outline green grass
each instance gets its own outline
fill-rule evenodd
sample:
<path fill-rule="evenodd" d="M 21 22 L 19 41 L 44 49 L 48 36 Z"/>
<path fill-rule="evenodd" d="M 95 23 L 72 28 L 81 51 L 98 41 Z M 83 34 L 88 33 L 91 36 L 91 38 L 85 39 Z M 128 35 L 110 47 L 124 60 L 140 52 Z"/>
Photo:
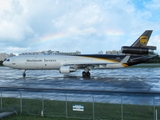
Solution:
<path fill-rule="evenodd" d="M 67 118 L 60 118 L 56 117 L 58 118 L 54 117 L 55 118 L 51 117 L 47 117 L 35 116 L 28 115 L 20 114 L 22 115 L 11 116 L 7 118 L 4 119 L 7 120 L 81 120 L 83 119 L 79 119 Z"/>
<path fill-rule="evenodd" d="M 127 67 L 130 68 L 159 68 L 160 67 L 160 63 L 146 63 L 142 64 L 139 64 Z"/>
<path fill-rule="evenodd" d="M 94 103 L 94 117 L 93 114 L 93 103 L 89 102 L 78 102 L 68 101 L 66 105 L 65 101 L 45 100 L 44 101 L 44 117 L 41 117 L 42 104 L 42 100 L 28 99 L 23 99 L 22 102 L 23 107 L 22 108 L 22 113 L 20 113 L 20 100 L 15 98 L 3 98 L 3 111 L 11 111 L 16 110 L 18 113 L 18 115 L 7 118 L 5 119 L 8 120 L 39 120 L 43 119 L 48 120 L 66 120 L 70 118 L 73 118 L 69 120 L 91 119 L 93 119 L 93 117 L 96 119 L 103 119 L 116 120 L 120 120 L 122 115 L 121 110 L 122 109 L 120 104 L 99 103 Z M 123 116 L 124 120 L 150 120 L 154 118 L 154 111 L 153 106 L 132 105 L 123 105 Z M 82 112 L 74 111 L 72 110 L 72 106 L 76 104 L 85 106 L 84 107 L 84 111 Z M 156 109 L 158 109 L 158 115 L 160 115 L 160 107 L 156 105 Z M 157 117 L 160 118 L 160 116 Z M 66 108 L 67 105 L 67 109 Z"/>

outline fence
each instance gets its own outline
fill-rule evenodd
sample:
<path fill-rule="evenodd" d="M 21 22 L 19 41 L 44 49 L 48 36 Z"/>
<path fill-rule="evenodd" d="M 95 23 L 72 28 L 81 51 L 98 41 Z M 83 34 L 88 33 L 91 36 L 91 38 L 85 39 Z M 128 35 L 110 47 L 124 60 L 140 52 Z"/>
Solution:
<path fill-rule="evenodd" d="M 0 95 L 0 106 L 1 111 L 12 111 L 16 110 L 19 114 L 36 115 L 46 116 L 57 117 L 75 118 L 86 119 L 97 119 L 118 120 L 157 120 L 160 116 L 160 101 L 159 97 L 137 96 L 132 97 L 124 96 L 102 95 L 95 95 L 77 94 L 71 95 L 67 94 L 43 93 L 25 92 L 21 93 L 21 92 L 17 93 L 1 92 Z"/>

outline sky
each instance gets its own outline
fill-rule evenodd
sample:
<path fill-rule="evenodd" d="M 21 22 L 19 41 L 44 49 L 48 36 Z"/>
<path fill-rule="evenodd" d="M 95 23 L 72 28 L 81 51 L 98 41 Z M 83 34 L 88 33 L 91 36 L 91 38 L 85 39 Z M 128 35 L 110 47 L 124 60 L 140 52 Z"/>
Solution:
<path fill-rule="evenodd" d="M 0 53 L 14 53 L 19 54 L 25 52 L 47 51 L 49 50 L 56 51 L 69 52 L 80 51 L 85 54 L 92 53 L 97 53 L 102 50 L 104 54 L 107 50 L 120 50 L 122 46 L 129 46 L 146 30 L 153 30 L 153 32 L 148 45 L 156 45 L 157 47 L 156 53 L 160 54 L 160 4 L 159 0 L 0 0 Z"/>

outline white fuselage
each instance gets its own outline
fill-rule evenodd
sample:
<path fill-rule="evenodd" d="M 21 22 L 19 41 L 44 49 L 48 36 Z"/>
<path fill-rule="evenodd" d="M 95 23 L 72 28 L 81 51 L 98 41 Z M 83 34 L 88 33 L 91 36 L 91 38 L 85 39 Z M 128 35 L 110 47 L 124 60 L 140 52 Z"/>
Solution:
<path fill-rule="evenodd" d="M 124 67 L 122 64 L 116 61 L 111 60 L 107 59 L 101 59 L 89 57 L 76 56 L 60 55 L 19 55 L 21 56 L 17 56 L 9 58 L 5 61 L 4 62 L 3 64 L 6 66 L 17 69 L 32 70 L 42 70 L 40 69 L 47 70 L 58 70 L 63 66 L 69 66 L 73 67 L 77 69 L 81 68 L 85 68 L 85 65 L 93 67 L 93 65 L 95 69 L 98 68 L 117 68 Z"/>

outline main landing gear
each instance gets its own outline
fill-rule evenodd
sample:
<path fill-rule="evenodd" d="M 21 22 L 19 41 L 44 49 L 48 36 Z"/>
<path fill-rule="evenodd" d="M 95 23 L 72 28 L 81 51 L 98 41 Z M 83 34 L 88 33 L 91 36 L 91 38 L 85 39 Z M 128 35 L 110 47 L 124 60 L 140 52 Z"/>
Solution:
<path fill-rule="evenodd" d="M 26 77 L 26 71 L 25 69 L 22 75 L 24 76 L 22 77 Z"/>
<path fill-rule="evenodd" d="M 91 68 L 87 67 L 86 67 L 82 73 L 82 76 L 85 78 L 90 78 L 90 72 L 89 72 Z"/>
<path fill-rule="evenodd" d="M 90 76 L 90 72 L 89 71 L 87 72 L 83 71 L 82 74 L 82 76 L 85 78 L 89 78 Z"/>

